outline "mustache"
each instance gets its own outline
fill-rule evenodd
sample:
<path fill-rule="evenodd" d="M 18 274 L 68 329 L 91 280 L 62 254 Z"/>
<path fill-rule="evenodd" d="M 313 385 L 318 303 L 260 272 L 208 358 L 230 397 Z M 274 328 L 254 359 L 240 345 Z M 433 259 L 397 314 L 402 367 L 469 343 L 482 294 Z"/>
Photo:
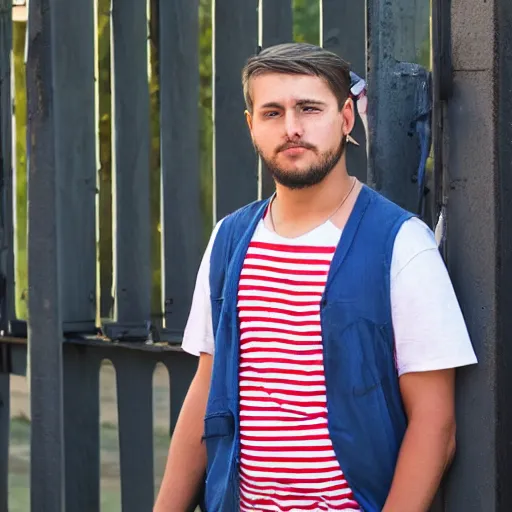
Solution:
<path fill-rule="evenodd" d="M 278 153 L 286 150 L 292 148 L 303 148 L 311 150 L 316 150 L 315 146 L 304 141 L 300 142 L 288 142 L 283 144 L 276 149 L 276 153 Z"/>

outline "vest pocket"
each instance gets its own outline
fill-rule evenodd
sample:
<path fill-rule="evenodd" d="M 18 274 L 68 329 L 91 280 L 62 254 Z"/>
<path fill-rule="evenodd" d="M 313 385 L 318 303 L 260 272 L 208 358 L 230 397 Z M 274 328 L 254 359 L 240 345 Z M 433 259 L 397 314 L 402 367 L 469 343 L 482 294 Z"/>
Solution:
<path fill-rule="evenodd" d="M 322 320 L 329 426 L 329 430 L 336 455 L 347 480 L 363 509 L 372 512 L 382 509 L 389 490 L 406 422 L 401 400 L 395 363 L 393 334 L 390 324 L 377 322 L 369 305 L 365 307 L 354 302 L 332 302 L 326 306 Z"/>
<path fill-rule="evenodd" d="M 204 421 L 205 425 L 204 439 L 206 440 L 233 435 L 234 431 L 234 418 L 232 414 L 228 412 L 224 413 L 214 413 L 206 416 Z"/>
<path fill-rule="evenodd" d="M 379 389 L 383 381 L 388 377 L 387 366 L 387 359 L 384 348 L 386 344 L 381 328 L 369 320 L 360 318 L 346 328 L 343 334 L 344 341 L 349 354 L 347 358 L 350 366 L 354 369 L 351 390 L 354 395 L 359 396 L 363 396 Z"/>
<path fill-rule="evenodd" d="M 226 494 L 229 484 L 229 479 L 235 430 L 234 417 L 230 412 L 222 412 L 206 415 L 204 423 L 204 434 L 203 439 L 205 443 L 207 452 L 206 492 L 205 495 L 206 506 L 208 511 L 212 511 L 221 510 L 221 505 L 226 498 Z"/>
<path fill-rule="evenodd" d="M 340 393 L 358 396 L 363 396 L 379 389 L 384 381 L 392 377 L 392 372 L 394 368 L 394 350 L 392 341 L 389 336 L 385 325 L 380 325 L 358 314 L 349 303 L 330 303 L 329 322 L 323 325 L 324 345 L 324 363 L 327 373 L 332 375 L 336 374 L 336 380 Z"/>

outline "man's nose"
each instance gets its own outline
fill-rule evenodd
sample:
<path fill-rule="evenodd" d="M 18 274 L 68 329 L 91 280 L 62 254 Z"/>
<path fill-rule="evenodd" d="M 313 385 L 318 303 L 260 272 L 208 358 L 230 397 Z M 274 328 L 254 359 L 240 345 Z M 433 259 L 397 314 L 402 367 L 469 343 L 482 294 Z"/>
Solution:
<path fill-rule="evenodd" d="M 302 137 L 303 133 L 303 127 L 300 119 L 295 110 L 288 110 L 285 115 L 285 128 L 287 137 L 291 140 Z"/>

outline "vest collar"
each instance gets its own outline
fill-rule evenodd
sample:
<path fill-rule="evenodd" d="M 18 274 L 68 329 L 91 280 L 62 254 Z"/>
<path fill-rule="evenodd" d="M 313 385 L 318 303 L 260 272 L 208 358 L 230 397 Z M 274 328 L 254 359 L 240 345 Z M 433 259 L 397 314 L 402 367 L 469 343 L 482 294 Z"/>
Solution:
<path fill-rule="evenodd" d="M 363 217 L 374 196 L 374 191 L 364 184 L 358 196 L 343 230 L 337 247 L 331 263 L 325 289 L 327 291 L 336 274 L 344 260 L 353 242 Z"/>
<path fill-rule="evenodd" d="M 373 197 L 373 191 L 367 185 L 363 184 L 343 231 L 332 261 L 326 285 L 326 291 L 346 256 L 351 246 L 365 212 Z M 226 280 L 225 297 L 228 301 L 233 301 L 236 305 L 236 298 L 238 291 L 239 279 L 247 251 L 251 240 L 258 224 L 264 216 L 272 197 L 261 202 L 248 228 L 240 239 L 235 248 Z"/>

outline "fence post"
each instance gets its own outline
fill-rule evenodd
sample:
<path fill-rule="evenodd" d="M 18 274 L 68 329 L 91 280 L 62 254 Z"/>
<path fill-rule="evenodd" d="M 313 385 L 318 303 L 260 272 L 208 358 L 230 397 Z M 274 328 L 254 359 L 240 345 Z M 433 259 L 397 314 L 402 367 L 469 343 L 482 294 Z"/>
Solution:
<path fill-rule="evenodd" d="M 65 416 L 64 421 L 65 465 L 66 474 L 73 476 L 65 480 L 65 511 L 87 512 L 100 510 L 100 400 L 99 383 L 100 365 L 101 361 L 98 354 L 86 347 L 65 342 L 63 346 L 63 395 Z"/>
<path fill-rule="evenodd" d="M 387 197 L 413 212 L 417 211 L 418 186 L 415 180 L 420 158 L 420 143 L 414 132 L 413 122 L 416 112 L 416 96 L 427 79 L 427 71 L 418 65 L 421 38 L 418 34 L 422 26 L 424 31 L 424 42 L 429 43 L 428 3 L 421 0 L 397 0 L 393 2 L 382 0 L 369 0 L 368 5 L 368 43 L 368 111 L 369 133 L 368 183 Z"/>
<path fill-rule="evenodd" d="M 104 325 L 107 335 L 112 338 L 120 339 L 125 338 L 144 339 L 148 336 L 151 313 L 150 206 L 149 174 L 150 160 L 150 110 L 148 72 L 148 55 L 147 42 L 148 34 L 146 2 L 135 0 L 112 0 L 112 11 L 113 127 L 112 131 L 114 144 L 113 167 L 114 259 L 115 323 Z"/>
<path fill-rule="evenodd" d="M 214 134 L 214 219 L 219 220 L 236 209 L 256 199 L 258 191 L 258 163 L 244 117 L 244 103 L 241 84 L 241 71 L 247 59 L 256 52 L 258 41 L 258 0 L 215 0 L 214 5 L 213 35 L 214 39 L 213 102 Z"/>
<path fill-rule="evenodd" d="M 0 512 L 8 512 L 8 475 L 10 420 L 10 374 L 1 372 L 0 375 Z M 0 354 L 0 363 L 2 358 Z M 0 350 L 3 348 L 0 345 Z"/>
<path fill-rule="evenodd" d="M 160 2 L 160 31 L 159 52 L 160 76 L 162 191 L 161 217 L 163 237 L 163 305 L 166 329 L 162 336 L 167 341 L 180 341 L 191 303 L 195 280 L 201 257 L 201 241 L 202 229 L 200 205 L 199 116 L 198 102 L 199 94 L 199 37 L 198 0 L 176 0 Z"/>
<path fill-rule="evenodd" d="M 260 45 L 264 48 L 283 43 L 288 43 L 293 41 L 293 8 L 291 0 L 283 0 L 279 1 L 271 0 L 259 0 L 259 35 Z M 258 169 L 259 177 L 259 197 L 264 198 L 270 197 L 275 190 L 275 186 L 273 178 L 261 159 L 259 159 Z"/>
<path fill-rule="evenodd" d="M 1 318 L 1 327 L 5 332 L 9 332 L 11 328 L 11 322 L 15 320 L 14 277 L 13 192 L 13 165 L 12 144 L 13 140 L 12 125 L 13 121 L 11 64 L 12 36 L 13 30 L 12 23 L 12 0 L 0 0 L 0 151 L 0 168 L 1 174 L 0 191 L 1 197 L 0 201 L 1 220 L 0 235 L 1 239 L 0 248 L 0 263 L 2 303 L 0 312 Z"/>
<path fill-rule="evenodd" d="M 59 173 L 57 167 L 54 120 L 55 112 L 55 101 L 59 91 L 54 88 L 54 74 L 52 56 L 55 39 L 54 34 L 55 2 L 51 0 L 31 0 L 29 9 L 27 79 L 28 125 L 27 138 L 29 170 L 28 189 L 29 202 L 28 209 L 29 238 L 28 243 L 28 272 L 30 285 L 28 334 L 31 365 L 30 373 L 31 383 L 31 507 L 34 512 L 60 512 L 64 510 L 64 472 L 62 366 L 62 322 L 60 298 L 59 237 L 61 217 L 59 209 Z"/>
<path fill-rule="evenodd" d="M 113 360 L 116 371 L 119 435 L 119 445 L 122 512 L 129 512 L 150 511 L 154 502 L 153 431 L 153 377 L 155 365 L 154 360 L 134 357 L 134 353 L 130 349 L 117 353 Z M 132 377 L 137 374 L 137 380 Z"/>
<path fill-rule="evenodd" d="M 95 209 L 97 189 L 96 132 L 95 122 L 94 39 L 95 34 L 93 4 L 92 0 L 51 0 L 53 27 L 53 65 L 54 95 L 55 164 L 59 177 L 58 200 L 61 214 L 59 251 L 61 259 L 61 300 L 63 328 L 66 333 L 95 333 L 96 315 L 96 222 Z"/>
<path fill-rule="evenodd" d="M 351 69 L 360 76 L 364 78 L 367 70 L 366 59 L 366 3 L 358 1 L 354 2 L 342 2 L 338 0 L 321 0 L 321 40 L 324 48 L 337 54 L 351 64 Z M 367 167 L 366 136 L 363 124 L 359 116 L 356 116 L 356 123 L 351 134 L 360 146 L 347 145 L 347 165 L 349 173 L 363 182 L 367 180 Z"/>
<path fill-rule="evenodd" d="M 449 150 L 444 160 L 447 186 L 447 259 L 449 268 L 480 364 L 459 371 L 457 385 L 458 450 L 445 490 L 445 511 L 450 512 L 474 512 L 481 511 L 504 512 L 512 510 L 512 487 L 509 482 L 512 471 L 512 408 L 511 404 L 512 376 L 510 369 L 512 354 L 510 335 L 512 331 L 512 99 L 512 68 L 510 58 L 512 54 L 512 3 L 508 0 L 495 0 L 484 2 L 473 0 L 451 0 L 453 74 L 453 95 L 448 102 L 444 118 L 445 144 Z"/>
<path fill-rule="evenodd" d="M 0 236 L 0 299 L 1 303 L 0 314 L 0 328 L 6 333 L 9 328 L 9 321 L 14 319 L 14 263 L 13 256 L 12 163 L 11 151 L 12 137 L 11 66 L 12 32 L 12 5 L 11 0 L 0 0 L 0 184 L 1 201 Z M 8 512 L 8 471 L 9 449 L 10 415 L 10 378 L 8 364 L 8 346 L 0 346 L 0 512 Z"/>

